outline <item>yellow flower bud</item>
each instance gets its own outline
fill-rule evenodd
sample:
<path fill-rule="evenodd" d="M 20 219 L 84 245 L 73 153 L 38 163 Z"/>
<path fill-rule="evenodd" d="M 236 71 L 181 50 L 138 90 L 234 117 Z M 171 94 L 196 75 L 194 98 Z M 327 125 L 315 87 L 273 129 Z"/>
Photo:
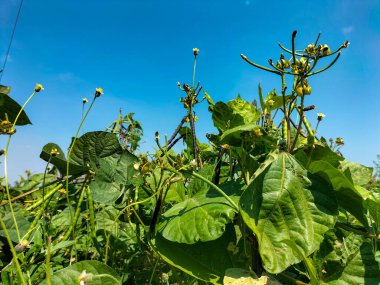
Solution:
<path fill-rule="evenodd" d="M 322 54 L 325 56 L 330 54 L 331 53 L 330 51 L 330 47 L 326 44 L 322 46 Z"/>
<path fill-rule="evenodd" d="M 342 138 L 340 137 L 336 138 L 336 139 L 335 143 L 340 146 L 344 145 L 344 142 Z"/>
<path fill-rule="evenodd" d="M 83 105 L 84 104 L 88 102 L 88 99 L 86 98 L 82 98 Z"/>
<path fill-rule="evenodd" d="M 95 93 L 95 97 L 98 97 L 103 94 L 103 89 L 101 88 L 96 88 Z"/>
<path fill-rule="evenodd" d="M 194 122 L 198 121 L 198 116 L 194 116 Z"/>
<path fill-rule="evenodd" d="M 194 57 L 195 55 L 196 57 L 199 53 L 199 49 L 197 48 L 193 48 Z"/>
<path fill-rule="evenodd" d="M 312 90 L 313 89 L 309 86 L 304 85 L 303 88 L 304 91 L 303 91 L 305 95 L 307 94 L 311 94 Z"/>
<path fill-rule="evenodd" d="M 55 149 L 52 149 L 50 153 L 52 157 L 53 155 L 53 157 L 59 155 L 60 154 L 58 150 L 59 149 L 53 148 Z"/>
<path fill-rule="evenodd" d="M 39 91 L 44 90 L 43 86 L 40 84 L 36 84 L 35 89 L 34 88 L 35 92 L 41 92 Z"/>
<path fill-rule="evenodd" d="M 301 85 L 299 85 L 296 89 L 295 91 L 297 95 L 301 96 L 304 95 L 303 90 L 303 86 Z"/>
<path fill-rule="evenodd" d="M 318 121 L 321 121 L 325 116 L 326 115 L 322 113 L 318 113 L 317 116 Z"/>

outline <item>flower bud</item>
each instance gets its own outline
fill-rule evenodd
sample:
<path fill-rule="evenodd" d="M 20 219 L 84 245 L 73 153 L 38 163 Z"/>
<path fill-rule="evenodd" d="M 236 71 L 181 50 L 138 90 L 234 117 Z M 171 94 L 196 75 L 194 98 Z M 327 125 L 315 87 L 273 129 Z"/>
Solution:
<path fill-rule="evenodd" d="M 321 121 L 325 116 L 326 115 L 322 113 L 318 113 L 317 116 L 318 121 Z"/>
<path fill-rule="evenodd" d="M 343 138 L 339 137 L 337 139 L 336 137 L 335 143 L 339 146 L 345 145 L 344 144 Z"/>
<path fill-rule="evenodd" d="M 304 95 L 303 86 L 301 85 L 299 85 L 296 89 L 295 91 L 297 95 L 301 96 Z"/>
<path fill-rule="evenodd" d="M 310 94 L 311 94 L 312 90 L 313 89 L 309 86 L 305 86 L 304 84 L 303 89 L 303 91 L 305 95 Z"/>
<path fill-rule="evenodd" d="M 96 88 L 95 93 L 95 97 L 98 97 L 103 94 L 103 89 L 101 88 Z"/>
<path fill-rule="evenodd" d="M 35 89 L 34 88 L 35 92 L 41 92 L 39 91 L 44 90 L 43 86 L 40 84 L 36 84 Z"/>
<path fill-rule="evenodd" d="M 196 57 L 199 53 L 199 49 L 197 48 L 193 48 L 194 57 L 195 55 Z"/>
<path fill-rule="evenodd" d="M 86 98 L 82 98 L 83 105 L 84 104 L 88 102 L 88 99 Z"/>
<path fill-rule="evenodd" d="M 54 157 L 60 154 L 57 148 L 53 148 L 50 153 L 52 157 Z"/>
<path fill-rule="evenodd" d="M 322 46 L 322 53 L 325 57 L 326 56 L 330 54 L 330 47 L 326 44 Z"/>
<path fill-rule="evenodd" d="M 303 50 L 309 54 L 313 54 L 315 50 L 315 48 L 314 44 L 309 44 L 305 50 Z"/>

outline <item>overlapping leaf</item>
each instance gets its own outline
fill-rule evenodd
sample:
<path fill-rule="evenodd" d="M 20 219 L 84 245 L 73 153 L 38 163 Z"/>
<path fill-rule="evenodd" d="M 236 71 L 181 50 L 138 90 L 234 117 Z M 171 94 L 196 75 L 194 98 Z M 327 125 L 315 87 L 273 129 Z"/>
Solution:
<path fill-rule="evenodd" d="M 116 272 L 112 268 L 105 264 L 98 261 L 92 260 L 84 260 L 86 261 L 81 261 L 73 265 L 58 271 L 53 274 L 51 278 L 51 284 L 58 285 L 66 285 L 79 284 L 81 275 L 86 274 L 87 278 L 85 283 L 88 283 L 96 285 L 121 285 L 120 279 Z M 48 282 L 44 281 L 39 284 L 44 285 Z"/>
<path fill-rule="evenodd" d="M 153 242 L 159 254 L 166 262 L 195 277 L 213 284 L 222 284 L 222 279 L 227 268 L 233 267 L 228 246 L 236 243 L 236 237 L 234 229 L 232 225 L 229 225 L 223 235 L 219 238 L 213 241 L 205 242 L 198 242 L 191 245 L 169 241 L 161 236 L 160 234 L 157 234 Z"/>
<path fill-rule="evenodd" d="M 14 123 L 18 113 L 21 111 L 21 106 L 14 100 L 6 94 L 5 94 L 1 92 L 0 95 L 0 120 L 5 120 L 7 116 L 9 122 Z M 16 123 L 16 125 L 24 125 L 31 124 L 31 122 L 25 112 L 26 111 L 22 111 Z M 4 87 L 3 85 L 2 87 L 3 91 L 7 91 Z"/>
<path fill-rule="evenodd" d="M 160 222 L 158 225 L 158 230 L 163 237 L 170 241 L 189 244 L 193 244 L 199 241 L 205 242 L 217 239 L 224 233 L 226 225 L 232 221 L 235 215 L 235 211 L 224 197 L 223 197 L 213 189 L 199 192 L 193 196 L 175 205 L 163 214 Z M 241 186 L 239 183 L 228 183 L 220 186 L 231 194 L 231 197 L 237 201 Z"/>
<path fill-rule="evenodd" d="M 47 143 L 43 148 L 40 154 L 40 158 L 41 158 L 47 162 L 48 162 L 56 167 L 63 177 L 67 174 L 67 161 L 63 151 L 62 150 L 57 144 L 53 143 Z M 79 165 L 75 163 L 70 161 L 69 170 L 69 174 L 71 175 L 75 175 L 84 173 L 88 171 L 88 167 L 83 165 Z M 57 149 L 59 153 L 59 154 L 55 156 L 51 156 L 51 153 L 52 149 Z"/>
<path fill-rule="evenodd" d="M 334 193 L 328 183 L 308 173 L 290 154 L 280 153 L 270 166 L 258 176 L 243 194 L 240 200 L 241 214 L 246 224 L 252 229 L 258 240 L 260 253 L 265 268 L 268 272 L 275 273 L 281 272 L 291 265 L 300 261 L 284 240 L 294 240 L 303 256 L 307 256 L 319 248 L 325 232 L 334 226 L 337 209 L 337 204 Z"/>
<path fill-rule="evenodd" d="M 339 170 L 334 167 L 329 163 L 325 161 L 319 160 L 311 163 L 309 169 L 309 171 L 325 180 L 327 182 L 333 187 L 336 196 L 339 202 L 339 206 L 343 208 L 353 215 L 357 219 L 365 226 L 369 225 L 367 219 L 365 216 L 364 203 L 364 199 L 360 194 L 355 188 L 352 182 Z"/>
<path fill-rule="evenodd" d="M 97 164 L 95 180 L 90 183 L 90 187 L 92 191 L 94 201 L 106 204 L 111 204 L 115 202 L 121 194 L 127 190 L 128 186 L 132 184 L 132 177 L 135 172 L 133 165 L 137 158 L 127 150 L 125 150 L 120 153 L 115 153 L 109 156 L 97 159 Z"/>

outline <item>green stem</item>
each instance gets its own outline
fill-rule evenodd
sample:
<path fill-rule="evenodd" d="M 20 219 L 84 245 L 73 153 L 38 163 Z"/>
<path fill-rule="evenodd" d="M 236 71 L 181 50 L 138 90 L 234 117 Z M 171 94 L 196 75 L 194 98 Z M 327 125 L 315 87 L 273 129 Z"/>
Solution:
<path fill-rule="evenodd" d="M 36 202 L 25 209 L 28 211 L 32 210 L 36 208 L 42 204 L 44 203 L 44 201 L 54 195 L 58 190 L 62 188 L 62 185 L 60 184 L 51 190 L 51 191 Z"/>
<path fill-rule="evenodd" d="M 81 210 L 81 205 L 83 201 L 84 197 L 84 193 L 86 192 L 86 187 L 85 187 L 87 180 L 86 178 L 85 181 L 82 187 L 82 190 L 78 201 L 76 210 L 70 226 L 70 227 L 65 234 L 62 240 L 62 241 L 66 241 L 71 234 L 74 230 L 77 222 L 78 221 Z"/>
<path fill-rule="evenodd" d="M 73 149 L 75 144 L 78 137 L 78 135 L 83 125 L 85 120 L 89 113 L 97 97 L 95 95 L 91 103 L 84 116 L 82 116 L 82 119 L 76 133 L 72 142 L 69 149 L 67 157 L 66 170 L 66 193 L 67 205 L 69 208 L 70 217 L 72 220 L 72 214 L 70 205 L 69 192 L 69 170 L 71 155 L 71 153 Z"/>
<path fill-rule="evenodd" d="M 195 82 L 196 67 L 196 54 L 194 57 L 194 64 L 193 71 L 192 86 L 194 90 Z"/>
<path fill-rule="evenodd" d="M 8 174 L 7 167 L 7 163 L 9 147 L 11 139 L 11 135 L 9 135 L 7 141 L 4 153 L 4 166 L 5 186 L 8 200 L 10 208 L 16 231 L 18 238 L 19 242 L 20 240 L 20 234 L 17 222 L 12 204 L 11 199 L 9 188 Z M 19 117 L 22 113 L 26 106 L 36 93 L 36 91 L 34 91 L 25 102 L 18 113 L 13 123 L 12 128 L 13 129 L 16 125 Z"/>
<path fill-rule="evenodd" d="M 302 126 L 304 115 L 304 110 L 303 112 L 304 106 L 304 101 L 305 95 L 303 95 L 301 96 L 300 111 L 299 109 L 300 119 L 299 124 L 297 129 L 295 137 L 292 145 L 290 149 L 290 152 L 291 154 L 295 147 L 299 136 L 302 128 Z"/>
<path fill-rule="evenodd" d="M 23 240 L 28 240 L 30 236 L 34 230 L 43 214 L 45 210 L 45 209 L 48 205 L 52 197 L 52 195 L 48 196 L 50 197 L 45 197 L 45 202 L 42 207 L 43 208 L 40 208 L 35 217 L 32 223 L 29 228 L 27 233 L 24 235 Z"/>
<path fill-rule="evenodd" d="M 158 266 L 159 259 L 157 259 L 157 260 L 152 271 L 149 283 L 148 285 L 151 285 L 154 277 L 154 274 L 156 270 L 157 264 Z"/>
<path fill-rule="evenodd" d="M 17 255 L 15 250 L 11 239 L 8 231 L 5 225 L 1 216 L 0 214 L 0 223 L 2 230 L 3 230 L 10 248 L 13 257 L 14 263 L 15 261 L 16 268 L 22 284 L 25 285 L 27 285 L 27 283 L 26 283 L 20 266 Z"/>
<path fill-rule="evenodd" d="M 51 253 L 51 236 L 49 236 L 48 239 L 47 251 L 46 262 L 46 281 L 47 285 L 51 285 L 51 269 L 50 265 Z"/>
<path fill-rule="evenodd" d="M 88 206 L 89 212 L 90 222 L 91 236 L 94 238 L 96 238 L 95 221 L 95 215 L 94 204 L 92 196 L 92 192 L 90 188 L 91 187 L 86 187 L 87 193 Z"/>
<path fill-rule="evenodd" d="M 275 70 L 273 70 L 269 68 L 259 65 L 249 60 L 245 55 L 241 54 L 242 59 L 244 60 L 251 65 L 260 69 L 273 73 L 280 75 L 281 75 L 281 73 Z"/>
<path fill-rule="evenodd" d="M 283 104 L 284 112 L 284 116 L 286 124 L 286 132 L 287 148 L 288 152 L 290 149 L 291 139 L 290 120 L 289 121 L 290 112 L 287 112 L 286 104 L 285 89 L 286 91 L 285 75 L 283 74 L 281 74 L 282 90 Z"/>
<path fill-rule="evenodd" d="M 239 212 L 239 208 L 233 200 L 221 189 L 216 185 L 207 179 L 195 172 L 194 171 L 190 172 L 186 171 L 186 173 L 190 174 L 190 175 L 199 179 L 206 183 L 213 188 L 229 202 L 233 209 L 234 208 L 237 211 L 235 212 Z M 167 169 L 170 171 L 180 175 L 181 173 L 174 169 Z"/>
<path fill-rule="evenodd" d="M 319 70 L 309 74 L 307 75 L 310 76 L 315 75 L 324 71 L 328 69 L 333 66 L 340 56 L 341 54 L 341 52 L 339 52 L 335 59 L 328 65 L 325 67 Z"/>

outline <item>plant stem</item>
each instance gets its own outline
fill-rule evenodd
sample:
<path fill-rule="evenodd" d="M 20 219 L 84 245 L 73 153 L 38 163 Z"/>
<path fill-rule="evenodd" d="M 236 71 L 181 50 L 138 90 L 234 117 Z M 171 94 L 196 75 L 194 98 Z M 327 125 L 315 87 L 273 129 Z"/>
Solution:
<path fill-rule="evenodd" d="M 283 106 L 286 125 L 286 132 L 287 146 L 288 152 L 290 149 L 291 139 L 290 120 L 289 121 L 290 112 L 287 112 L 286 103 L 285 91 L 286 91 L 285 75 L 281 73 L 282 88 Z"/>
<path fill-rule="evenodd" d="M 207 179 L 197 173 L 193 171 L 192 172 L 188 171 L 185 172 L 189 174 L 191 174 L 190 175 L 199 179 L 206 183 L 213 188 L 227 200 L 232 207 L 233 208 L 238 212 L 239 212 L 239 208 L 233 200 L 221 189 L 216 185 Z M 177 174 L 181 174 L 181 173 L 174 169 L 168 169 L 168 170 Z"/>
<path fill-rule="evenodd" d="M 72 220 L 72 214 L 70 205 L 69 192 L 69 170 L 71 155 L 72 151 L 74 147 L 80 131 L 83 125 L 85 120 L 89 113 L 97 97 L 95 94 L 91 103 L 84 116 L 83 115 L 79 126 L 77 130 L 73 140 L 70 146 L 67 157 L 66 172 L 66 193 L 67 205 L 69 209 L 70 217 Z"/>
<path fill-rule="evenodd" d="M 300 120 L 299 123 L 294 140 L 292 145 L 290 149 L 290 154 L 293 151 L 297 143 L 298 138 L 301 131 L 304 115 L 304 110 L 303 112 L 304 106 L 304 101 L 305 95 L 302 95 L 301 98 L 301 103 L 299 112 L 300 116 Z"/>
<path fill-rule="evenodd" d="M 49 236 L 48 239 L 47 249 L 46 264 L 46 279 L 47 285 L 51 285 L 51 269 L 50 265 L 51 253 L 51 236 Z"/>
<path fill-rule="evenodd" d="M 70 227 L 65 234 L 62 240 L 62 241 L 66 241 L 71 234 L 74 230 L 80 214 L 81 210 L 81 205 L 83 201 L 85 192 L 86 192 L 86 186 L 88 177 L 86 177 L 85 181 L 82 187 L 81 193 L 78 201 L 76 210 L 70 226 Z M 67 206 L 70 207 L 70 206 L 71 205 Z"/>
<path fill-rule="evenodd" d="M 22 273 L 21 269 L 16 252 L 11 239 L 8 231 L 5 225 L 1 216 L 0 214 L 0 223 L 2 230 L 3 230 L 10 248 L 16 267 L 16 269 L 20 278 L 22 284 L 25 285 L 27 284 L 24 279 L 23 273 Z"/>
<path fill-rule="evenodd" d="M 152 271 L 152 272 L 149 283 L 148 285 L 151 285 L 153 280 L 154 274 L 156 270 L 157 264 L 158 266 L 159 259 L 156 260 L 153 270 Z"/>
<path fill-rule="evenodd" d="M 19 242 L 20 240 L 20 235 L 18 226 L 11 200 L 10 192 L 9 189 L 9 185 L 7 167 L 7 162 L 9 147 L 12 135 L 9 135 L 7 141 L 4 153 L 4 166 L 5 186 L 8 200 L 12 216 L 12 218 L 14 222 L 16 231 L 18 238 Z M 26 106 L 36 93 L 36 91 L 34 91 L 25 102 L 18 113 L 13 123 L 12 128 L 13 129 L 16 125 L 19 117 L 22 113 Z"/>

